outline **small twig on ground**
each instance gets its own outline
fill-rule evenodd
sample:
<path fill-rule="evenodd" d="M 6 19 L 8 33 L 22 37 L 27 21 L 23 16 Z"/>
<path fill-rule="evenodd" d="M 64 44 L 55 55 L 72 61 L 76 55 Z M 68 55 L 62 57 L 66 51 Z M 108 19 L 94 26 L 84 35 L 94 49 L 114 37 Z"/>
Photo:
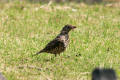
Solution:
<path fill-rule="evenodd" d="M 43 69 L 38 67 L 32 66 L 27 66 L 29 65 L 25 66 L 20 66 L 17 68 L 21 69 L 25 68 L 34 69 L 41 70 Z"/>

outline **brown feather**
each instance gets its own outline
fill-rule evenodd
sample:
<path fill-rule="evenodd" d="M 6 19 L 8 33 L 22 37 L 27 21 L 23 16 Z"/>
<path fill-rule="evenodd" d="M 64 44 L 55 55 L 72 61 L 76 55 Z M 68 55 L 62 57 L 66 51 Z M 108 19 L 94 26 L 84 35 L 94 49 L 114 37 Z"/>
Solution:
<path fill-rule="evenodd" d="M 45 52 L 57 55 L 58 54 L 59 54 L 64 51 L 65 51 L 66 48 L 69 42 L 69 35 L 68 34 L 70 30 L 76 28 L 75 26 L 68 25 L 64 25 L 66 26 L 62 28 L 64 29 L 62 29 L 60 34 L 54 39 L 47 44 L 45 48 L 41 50 L 37 53 L 36 54 L 36 55 L 41 53 L 44 52 Z"/>

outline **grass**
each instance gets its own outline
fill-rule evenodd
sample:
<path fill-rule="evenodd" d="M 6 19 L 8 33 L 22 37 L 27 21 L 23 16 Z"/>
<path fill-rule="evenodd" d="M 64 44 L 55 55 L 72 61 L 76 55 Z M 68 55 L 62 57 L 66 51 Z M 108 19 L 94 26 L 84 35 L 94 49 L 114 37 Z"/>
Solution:
<path fill-rule="evenodd" d="M 17 2 L 13 3 L 1 4 L 0 9 L 0 64 L 0 72 L 2 72 L 8 80 L 91 80 L 91 73 L 94 68 L 99 67 L 112 68 L 116 70 L 118 76 L 120 76 L 120 24 L 119 20 L 120 14 L 119 7 L 117 8 L 111 7 L 107 7 L 103 5 L 90 5 L 92 6 L 86 5 L 73 3 L 69 4 L 63 4 L 59 5 L 53 4 L 49 6 L 50 5 L 44 4 L 40 4 L 20 3 Z M 56 36 L 65 24 L 71 24 L 77 26 L 76 30 L 70 32 L 70 43 L 66 51 L 65 51 L 62 55 L 52 59 L 50 58 L 55 56 L 47 53 L 41 54 L 37 56 L 31 56 L 34 54 L 44 47 L 46 44 Z M 117 78 L 120 79 L 119 77 Z"/>

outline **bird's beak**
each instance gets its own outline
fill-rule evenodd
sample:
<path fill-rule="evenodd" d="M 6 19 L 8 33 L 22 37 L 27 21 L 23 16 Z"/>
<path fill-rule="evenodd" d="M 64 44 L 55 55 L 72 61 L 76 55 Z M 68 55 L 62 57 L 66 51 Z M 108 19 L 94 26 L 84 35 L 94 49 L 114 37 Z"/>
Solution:
<path fill-rule="evenodd" d="M 72 26 L 72 29 L 75 29 L 76 27 L 77 26 Z"/>

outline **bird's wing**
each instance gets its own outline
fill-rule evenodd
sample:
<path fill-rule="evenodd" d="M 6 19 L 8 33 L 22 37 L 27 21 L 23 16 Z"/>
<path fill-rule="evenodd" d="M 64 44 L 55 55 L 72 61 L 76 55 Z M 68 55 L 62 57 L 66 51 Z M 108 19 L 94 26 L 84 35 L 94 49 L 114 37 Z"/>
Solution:
<path fill-rule="evenodd" d="M 64 42 L 63 42 L 57 38 L 48 43 L 44 49 L 42 49 L 46 52 L 51 52 L 51 53 L 55 51 L 53 50 L 59 50 L 57 49 L 61 47 L 64 48 L 65 44 L 64 46 Z"/>

